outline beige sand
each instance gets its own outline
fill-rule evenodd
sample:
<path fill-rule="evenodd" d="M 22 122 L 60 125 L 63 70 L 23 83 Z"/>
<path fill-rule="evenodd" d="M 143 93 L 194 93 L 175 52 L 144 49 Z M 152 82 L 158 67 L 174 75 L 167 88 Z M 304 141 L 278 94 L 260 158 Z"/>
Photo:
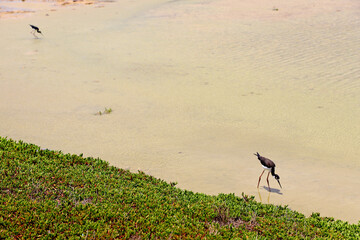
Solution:
<path fill-rule="evenodd" d="M 360 165 L 358 157 L 360 153 L 360 105 L 359 63 L 360 35 L 359 4 L 355 1 L 337 0 L 320 0 L 315 3 L 300 1 L 248 1 L 226 0 L 202 1 L 128 1 L 105 3 L 103 8 L 94 6 L 73 6 L 39 11 L 27 18 L 0 20 L 0 45 L 5 47 L 0 56 L 0 135 L 31 142 L 48 148 L 102 158 L 117 166 L 135 171 L 139 169 L 168 181 L 177 181 L 180 187 L 211 194 L 234 192 L 239 195 L 243 192 L 253 195 L 265 202 L 288 205 L 293 209 L 309 214 L 315 212 L 354 222 L 360 219 Z M 259 193 L 255 185 L 262 169 L 254 154 L 256 150 L 276 162 L 283 189 L 279 189 L 273 178 L 270 182 L 274 192 L 270 194 L 264 188 L 267 182 L 263 179 Z M 39 26 L 45 36 L 35 40 L 30 32 L 29 23 Z M 108 106 L 114 110 L 111 114 L 96 116 Z"/>

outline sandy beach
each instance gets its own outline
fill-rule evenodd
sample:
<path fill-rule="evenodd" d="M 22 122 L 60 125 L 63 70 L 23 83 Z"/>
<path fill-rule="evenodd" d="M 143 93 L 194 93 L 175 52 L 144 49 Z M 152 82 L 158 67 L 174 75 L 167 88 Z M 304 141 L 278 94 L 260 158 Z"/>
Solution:
<path fill-rule="evenodd" d="M 254 195 L 261 202 L 287 205 L 292 209 L 308 214 L 314 212 L 355 223 L 360 220 L 360 159 L 360 71 L 358 65 L 360 61 L 360 3 L 355 0 L 320 0 L 315 3 L 303 1 L 227 0 L 173 1 L 158 0 L 138 1 L 122 1 L 61 4 L 57 2 L 2 2 L 0 8 L 1 53 L 0 58 L 0 135 L 36 144 L 46 148 L 101 158 L 116 166 L 134 171 L 141 170 L 156 177 L 175 182 L 182 188 L 210 194 L 229 193 Z M 274 178 L 269 181 L 273 192 L 267 192 L 264 176 L 258 191 L 256 184 L 262 169 L 253 152 L 257 152 L 275 161 L 283 189 L 279 188 Z M 29 24 L 37 25 L 44 34 L 37 39 L 31 34 Z M 109 114 L 95 115 L 106 108 L 114 110 Z"/>

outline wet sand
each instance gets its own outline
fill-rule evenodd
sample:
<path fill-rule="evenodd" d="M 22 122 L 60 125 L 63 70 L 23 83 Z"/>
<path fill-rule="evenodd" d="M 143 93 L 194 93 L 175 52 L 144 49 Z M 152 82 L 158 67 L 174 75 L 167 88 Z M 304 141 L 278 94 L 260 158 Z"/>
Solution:
<path fill-rule="evenodd" d="M 0 21 L 0 46 L 6 46 L 0 57 L 0 135 L 31 142 L 47 148 L 99 157 L 116 166 L 134 171 L 138 169 L 168 181 L 177 181 L 179 187 L 210 194 L 235 192 L 238 196 L 245 192 L 266 203 L 282 204 L 306 214 L 315 212 L 356 223 L 360 215 L 360 160 L 355 157 L 360 155 L 360 72 L 358 68 L 360 43 L 360 8 L 357 1 L 341 1 L 322 0 L 312 4 L 299 1 L 255 1 L 220 0 L 216 1 L 132 1 L 108 2 L 101 8 L 94 6 L 75 6 L 39 11 L 26 18 L 5 18 Z M 257 151 L 275 161 L 283 189 L 271 178 L 270 183 L 273 193 L 267 191 L 264 176 L 259 191 L 255 188 L 262 169 L 254 154 Z M 34 40 L 28 24 L 39 26 L 45 36 Z M 94 115 L 106 107 L 114 110 L 111 114 Z"/>
<path fill-rule="evenodd" d="M 49 14 L 49 12 L 60 10 L 66 6 L 69 7 L 73 7 L 79 5 L 93 5 L 97 7 L 104 7 L 104 3 L 107 1 L 97 0 L 6 0 L 0 2 L 0 19 L 9 19 L 31 17 L 34 13 L 39 14 L 44 13 L 47 17 Z"/>

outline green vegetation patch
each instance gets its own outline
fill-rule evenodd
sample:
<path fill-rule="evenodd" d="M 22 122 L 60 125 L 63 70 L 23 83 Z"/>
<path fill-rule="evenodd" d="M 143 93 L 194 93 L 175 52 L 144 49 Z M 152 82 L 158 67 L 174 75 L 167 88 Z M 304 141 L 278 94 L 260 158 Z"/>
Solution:
<path fill-rule="evenodd" d="M 105 114 L 109 114 L 113 112 L 112 108 L 107 108 L 105 107 L 104 111 L 99 111 L 93 115 L 99 115 L 100 116 Z"/>
<path fill-rule="evenodd" d="M 141 172 L 135 173 L 111 166 L 103 160 L 68 154 L 58 151 L 44 150 L 35 145 L 0 137 L 0 239 L 70 239 L 203 239 L 311 239 L 315 238 L 332 239 L 360 239 L 360 223 L 356 225 L 330 218 L 323 218 L 317 213 L 307 218 L 302 214 L 281 206 L 267 205 L 256 202 L 253 197 L 243 195 L 239 197 L 232 194 L 222 194 L 211 196 L 180 189 L 175 187 L 176 183 L 167 183 Z"/>

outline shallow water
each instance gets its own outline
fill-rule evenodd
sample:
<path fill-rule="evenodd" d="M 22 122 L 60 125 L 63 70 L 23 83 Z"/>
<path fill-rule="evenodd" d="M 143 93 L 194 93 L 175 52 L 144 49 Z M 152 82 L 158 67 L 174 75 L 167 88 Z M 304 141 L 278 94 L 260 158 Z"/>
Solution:
<path fill-rule="evenodd" d="M 234 192 L 238 195 L 245 192 L 264 202 L 288 205 L 293 209 L 309 214 L 315 212 L 357 223 L 360 215 L 360 160 L 355 157 L 360 155 L 360 71 L 357 66 L 360 61 L 360 8 L 355 1 L 339 1 L 323 0 L 314 5 L 298 2 L 277 1 L 276 7 L 260 0 L 256 4 L 249 1 L 153 1 L 125 1 L 108 3 L 103 6 L 71 6 L 53 11 L 40 11 L 29 18 L 0 20 L 0 45 L 5 47 L 0 56 L 0 135 L 31 142 L 48 148 L 102 158 L 117 166 L 135 171 L 139 169 L 168 181 L 177 181 L 179 187 L 211 194 Z M 258 192 L 256 185 L 262 169 L 254 154 L 257 151 L 276 162 L 283 189 L 271 178 L 272 193 L 267 193 L 265 176 Z M 28 23 L 39 26 L 45 36 L 33 40 Z M 106 107 L 114 111 L 107 115 L 94 115 Z"/>

